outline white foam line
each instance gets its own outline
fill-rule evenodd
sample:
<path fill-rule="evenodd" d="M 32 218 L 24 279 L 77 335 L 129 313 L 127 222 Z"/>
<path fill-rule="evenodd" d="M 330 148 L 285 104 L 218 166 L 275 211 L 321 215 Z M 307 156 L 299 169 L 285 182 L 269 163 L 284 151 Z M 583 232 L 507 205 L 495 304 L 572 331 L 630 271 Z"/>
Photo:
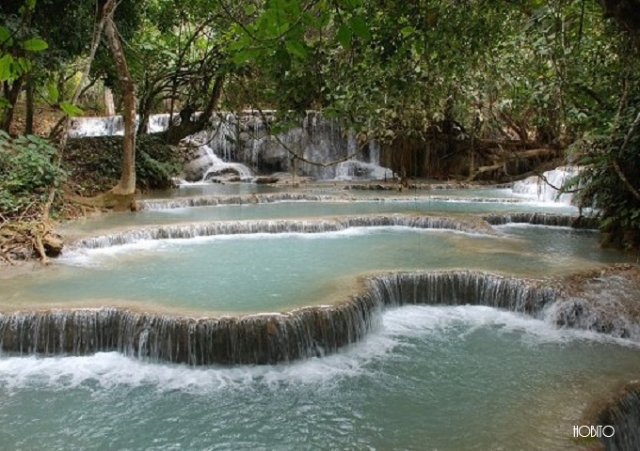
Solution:
<path fill-rule="evenodd" d="M 346 377 L 356 377 L 370 372 L 369 364 L 398 353 L 398 347 L 405 346 L 415 340 L 472 339 L 475 332 L 486 330 L 505 335 L 506 340 L 520 340 L 528 346 L 564 345 L 581 341 L 607 343 L 637 348 L 639 344 L 593 332 L 571 329 L 558 329 L 548 323 L 519 314 L 480 306 L 441 307 L 437 306 L 407 306 L 383 312 L 382 324 L 362 341 L 327 357 L 310 359 L 290 364 L 259 366 L 215 367 L 192 367 L 170 364 L 155 364 L 125 357 L 116 353 L 103 353 L 82 357 L 0 357 L 0 386 L 9 391 L 45 386 L 57 389 L 73 389 L 91 382 L 106 390 L 122 387 L 152 386 L 161 391 L 179 390 L 199 394 L 213 390 L 241 390 L 261 385 L 278 389 L 284 384 L 305 384 L 334 383 Z"/>
<path fill-rule="evenodd" d="M 75 248 L 64 253 L 57 261 L 61 263 L 73 266 L 100 266 L 99 258 L 116 257 L 124 253 L 128 253 L 132 251 L 149 251 L 170 252 L 180 247 L 225 241 L 258 240 L 275 240 L 298 239 L 308 240 L 329 239 L 340 239 L 356 237 L 377 235 L 385 232 L 421 234 L 425 235 L 434 234 L 452 234 L 473 237 L 502 238 L 498 235 L 485 234 L 481 232 L 473 232 L 448 229 L 440 229 L 418 228 L 407 226 L 373 226 L 369 227 L 352 227 L 342 230 L 312 233 L 296 232 L 274 233 L 253 233 L 201 236 L 190 238 L 176 238 L 149 240 L 145 239 L 126 244 L 95 248 Z"/>

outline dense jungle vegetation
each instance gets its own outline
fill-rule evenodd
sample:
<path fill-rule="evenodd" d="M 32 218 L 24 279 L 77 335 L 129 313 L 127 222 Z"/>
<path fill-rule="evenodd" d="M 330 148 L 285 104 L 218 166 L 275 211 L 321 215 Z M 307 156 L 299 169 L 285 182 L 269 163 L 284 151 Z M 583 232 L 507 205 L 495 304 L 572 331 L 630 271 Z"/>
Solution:
<path fill-rule="evenodd" d="M 96 203 L 109 206 L 128 205 L 137 187 L 150 185 L 149 179 L 161 179 L 172 171 L 176 163 L 140 150 L 150 113 L 168 111 L 180 119 L 161 138 L 169 145 L 207 126 L 218 111 L 277 110 L 274 134 L 298 122 L 308 109 L 321 111 L 324 116 L 338 118 L 364 141 L 375 137 L 404 159 L 419 156 L 431 173 L 421 174 L 407 163 L 405 175 L 438 176 L 451 171 L 438 163 L 446 156 L 457 152 L 465 163 L 456 170 L 467 179 L 509 179 L 516 167 L 530 159 L 547 164 L 563 159 L 586 168 L 573 185 L 581 205 L 598 207 L 607 241 L 632 248 L 640 245 L 640 0 L 530 0 L 508 1 L 470 0 L 247 0 L 238 3 L 227 0 L 5 0 L 0 10 L 0 240 L 20 235 L 44 256 L 51 238 L 49 220 L 81 203 L 64 163 L 69 146 L 65 132 L 71 117 L 109 111 L 101 93 L 114 92 L 116 112 L 124 115 L 126 136 L 115 144 L 119 158 L 107 158 L 101 166 L 119 175 L 118 183 Z M 59 121 L 47 130 L 47 136 L 35 136 L 38 108 L 43 106 L 58 111 Z M 136 133 L 135 114 L 141 115 Z"/>

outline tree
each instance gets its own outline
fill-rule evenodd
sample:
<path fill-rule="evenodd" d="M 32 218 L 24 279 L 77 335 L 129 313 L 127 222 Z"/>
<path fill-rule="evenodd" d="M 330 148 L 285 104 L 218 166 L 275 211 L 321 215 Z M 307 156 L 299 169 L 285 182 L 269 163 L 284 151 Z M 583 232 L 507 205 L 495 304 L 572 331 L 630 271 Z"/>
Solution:
<path fill-rule="evenodd" d="M 123 203 L 130 204 L 136 188 L 135 158 L 136 112 L 135 85 L 130 73 L 122 44 L 114 20 L 114 13 L 116 6 L 116 0 L 106 0 L 102 13 L 105 18 L 105 32 L 108 45 L 113 56 L 114 63 L 118 76 L 120 87 L 124 100 L 123 112 L 124 124 L 124 134 L 122 168 L 122 174 L 119 182 L 112 190 L 113 195 L 118 199 L 124 198 Z"/>

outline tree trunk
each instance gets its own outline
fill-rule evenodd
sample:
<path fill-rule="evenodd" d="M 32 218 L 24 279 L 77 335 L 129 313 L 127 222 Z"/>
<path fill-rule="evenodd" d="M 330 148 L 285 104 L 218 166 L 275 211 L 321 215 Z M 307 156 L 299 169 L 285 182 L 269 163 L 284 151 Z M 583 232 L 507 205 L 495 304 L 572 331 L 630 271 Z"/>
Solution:
<path fill-rule="evenodd" d="M 123 47 L 121 42 L 113 19 L 114 6 L 108 13 L 105 23 L 105 31 L 108 45 L 112 54 L 123 96 L 123 108 L 124 132 L 122 170 L 120 181 L 112 190 L 113 194 L 117 196 L 133 196 L 136 186 L 135 157 L 136 115 L 135 85 L 131 77 L 125 56 Z"/>
<path fill-rule="evenodd" d="M 104 90 L 104 94 L 105 114 L 108 116 L 113 116 L 116 114 L 115 111 L 115 106 L 113 94 L 112 90 L 109 88 L 105 88 Z"/>
<path fill-rule="evenodd" d="M 34 130 L 33 128 L 34 110 L 34 84 L 32 76 L 29 76 L 27 81 L 26 92 L 26 109 L 25 130 L 25 134 L 33 134 Z"/>
<path fill-rule="evenodd" d="M 191 111 L 187 108 L 180 112 L 181 123 L 175 127 L 171 121 L 167 133 L 167 144 L 176 145 L 184 138 L 203 130 L 209 123 L 214 111 L 217 107 L 222 93 L 226 75 L 222 74 L 216 77 L 208 103 L 205 109 L 196 121 L 191 120 L 191 114 L 196 111 Z"/>
<path fill-rule="evenodd" d="M 0 123 L 0 128 L 8 133 L 10 132 L 11 124 L 13 120 L 15 106 L 22 87 L 23 81 L 22 76 L 12 83 L 4 82 L 4 96 L 10 104 L 1 111 L 3 111 Z"/>

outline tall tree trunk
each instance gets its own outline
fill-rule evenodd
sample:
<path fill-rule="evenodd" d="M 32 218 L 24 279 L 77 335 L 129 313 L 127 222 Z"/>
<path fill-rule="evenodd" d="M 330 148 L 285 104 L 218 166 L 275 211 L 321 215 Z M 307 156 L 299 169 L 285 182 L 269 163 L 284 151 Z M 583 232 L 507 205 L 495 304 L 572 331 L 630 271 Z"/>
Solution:
<path fill-rule="evenodd" d="M 107 42 L 113 57 L 123 97 L 123 108 L 124 130 L 123 152 L 122 169 L 120 181 L 112 190 L 113 194 L 117 196 L 132 196 L 135 192 L 136 184 L 135 161 L 136 115 L 135 85 L 131 77 L 125 56 L 123 47 L 118 34 L 116 26 L 113 19 L 114 8 L 110 10 L 105 22 L 105 33 L 107 38 Z"/>
<path fill-rule="evenodd" d="M 0 122 L 0 128 L 8 133 L 9 133 L 13 119 L 15 107 L 23 84 L 23 78 L 21 77 L 10 83 L 5 81 L 3 84 L 4 92 L 4 96 L 10 104 L 2 110 L 2 116 Z"/>
<path fill-rule="evenodd" d="M 33 78 L 30 74 L 27 81 L 26 92 L 26 109 L 25 130 L 25 134 L 33 134 L 34 130 L 33 128 L 34 110 L 34 83 Z"/>
<path fill-rule="evenodd" d="M 110 88 L 106 87 L 104 90 L 104 92 L 105 114 L 108 116 L 114 116 L 115 114 L 115 106 L 113 94 L 112 90 Z"/>

